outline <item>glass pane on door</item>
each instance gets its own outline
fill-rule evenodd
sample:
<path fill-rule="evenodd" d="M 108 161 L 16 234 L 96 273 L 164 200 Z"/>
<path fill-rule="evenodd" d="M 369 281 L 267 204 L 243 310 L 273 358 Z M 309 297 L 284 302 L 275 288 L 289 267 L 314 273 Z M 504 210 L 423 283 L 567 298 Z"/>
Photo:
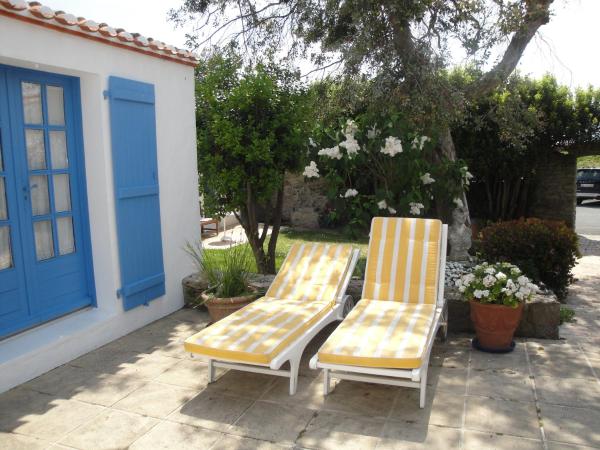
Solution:
<path fill-rule="evenodd" d="M 73 231 L 72 221 L 71 217 L 58 217 L 57 220 L 57 229 L 59 248 L 59 254 L 64 255 L 72 253 L 75 251 L 75 245 Z"/>
<path fill-rule="evenodd" d="M 0 270 L 3 270 L 12 267 L 12 257 L 10 243 L 10 235 L 8 226 L 0 226 Z"/>
<path fill-rule="evenodd" d="M 30 177 L 30 191 L 32 210 L 33 215 L 36 216 L 49 214 L 50 210 L 48 190 L 48 185 L 47 176 L 43 175 L 34 175 Z"/>
<path fill-rule="evenodd" d="M 8 216 L 6 194 L 5 182 L 4 177 L 0 176 L 0 220 L 7 220 Z"/>
<path fill-rule="evenodd" d="M 71 210 L 71 201 L 69 181 L 69 175 L 65 174 L 59 174 L 53 176 L 54 184 L 54 204 L 56 212 L 65 212 Z"/>
<path fill-rule="evenodd" d="M 43 124 L 42 104 L 41 85 L 36 83 L 22 82 L 22 95 L 25 124 Z"/>
<path fill-rule="evenodd" d="M 47 86 L 46 94 L 48 121 L 49 125 L 56 125 L 61 126 L 65 124 L 64 115 L 64 103 L 63 88 L 56 86 Z"/>
<path fill-rule="evenodd" d="M 52 230 L 52 225 L 50 221 L 41 221 L 37 222 L 34 222 L 34 228 L 36 252 L 38 261 L 45 260 L 53 257 L 54 255 L 53 237 Z"/>
<path fill-rule="evenodd" d="M 32 129 L 26 129 L 25 131 L 27 155 L 28 159 L 28 165 L 30 170 L 38 170 L 46 168 L 46 163 L 44 139 L 44 134 L 42 130 Z"/>
<path fill-rule="evenodd" d="M 64 169 L 68 168 L 68 160 L 66 140 L 65 131 L 50 131 L 49 134 L 50 145 L 51 159 L 51 165 L 53 169 Z"/>

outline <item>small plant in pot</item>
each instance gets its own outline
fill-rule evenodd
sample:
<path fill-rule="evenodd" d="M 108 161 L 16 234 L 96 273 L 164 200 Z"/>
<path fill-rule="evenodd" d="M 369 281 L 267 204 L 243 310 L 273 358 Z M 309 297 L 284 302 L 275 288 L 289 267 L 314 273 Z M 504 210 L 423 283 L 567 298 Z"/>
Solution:
<path fill-rule="evenodd" d="M 205 304 L 213 323 L 244 307 L 256 299 L 259 295 L 256 289 L 249 285 L 252 265 L 252 258 L 247 245 L 240 245 L 232 246 L 227 249 L 211 252 L 203 251 L 201 244 L 192 245 L 188 243 L 186 250 L 202 275 L 208 283 L 208 288 L 200 294 L 197 304 Z"/>
<path fill-rule="evenodd" d="M 521 319 L 524 303 L 530 300 L 533 295 L 539 289 L 522 272 L 517 266 L 505 262 L 490 264 L 485 262 L 474 267 L 471 272 L 464 275 L 455 282 L 464 300 L 470 302 L 471 319 L 474 325 L 477 337 L 473 342 L 474 346 L 480 350 L 494 352 L 510 352 L 514 347 L 513 337 Z"/>

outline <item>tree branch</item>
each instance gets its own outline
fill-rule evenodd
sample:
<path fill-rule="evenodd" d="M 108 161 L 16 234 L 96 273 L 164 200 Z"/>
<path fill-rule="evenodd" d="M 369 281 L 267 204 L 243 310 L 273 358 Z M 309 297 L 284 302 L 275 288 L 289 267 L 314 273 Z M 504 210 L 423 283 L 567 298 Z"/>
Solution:
<path fill-rule="evenodd" d="M 509 75 L 513 72 L 527 46 L 540 27 L 550 21 L 550 13 L 549 8 L 554 0 L 526 0 L 526 11 L 524 21 L 522 25 L 514 34 L 502 58 L 491 70 L 484 74 L 468 93 L 471 98 L 487 95 L 507 79 Z"/>

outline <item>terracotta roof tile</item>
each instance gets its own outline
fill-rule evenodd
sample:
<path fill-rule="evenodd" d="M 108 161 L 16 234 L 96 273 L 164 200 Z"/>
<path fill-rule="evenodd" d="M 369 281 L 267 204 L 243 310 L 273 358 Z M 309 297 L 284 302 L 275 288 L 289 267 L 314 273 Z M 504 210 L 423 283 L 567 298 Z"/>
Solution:
<path fill-rule="evenodd" d="M 63 11 L 57 11 L 36 1 L 28 2 L 21 0 L 0 0 L 0 14 L 51 28 L 120 47 L 169 60 L 195 66 L 198 62 L 198 58 L 195 54 L 184 49 L 180 49 L 157 40 L 143 36 L 138 33 L 131 33 L 119 28 L 114 28 L 105 23 L 98 23 L 92 20 L 70 14 Z"/>

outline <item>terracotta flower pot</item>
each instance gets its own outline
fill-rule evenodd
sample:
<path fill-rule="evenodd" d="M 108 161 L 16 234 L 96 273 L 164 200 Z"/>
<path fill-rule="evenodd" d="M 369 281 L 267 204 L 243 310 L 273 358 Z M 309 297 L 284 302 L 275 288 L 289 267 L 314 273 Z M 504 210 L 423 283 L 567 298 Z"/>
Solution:
<path fill-rule="evenodd" d="M 206 306 L 213 323 L 218 321 L 246 306 L 257 299 L 257 293 L 255 289 L 250 288 L 248 289 L 254 293 L 242 296 L 227 298 L 220 298 L 214 297 L 206 293 L 206 291 L 201 293 L 201 297 L 205 306 Z"/>
<path fill-rule="evenodd" d="M 470 301 L 470 313 L 471 319 L 475 328 L 479 346 L 485 349 L 500 351 L 510 349 L 515 331 L 519 324 L 522 316 L 523 308 L 522 302 L 517 308 L 494 304 L 486 304 L 474 301 Z"/>

